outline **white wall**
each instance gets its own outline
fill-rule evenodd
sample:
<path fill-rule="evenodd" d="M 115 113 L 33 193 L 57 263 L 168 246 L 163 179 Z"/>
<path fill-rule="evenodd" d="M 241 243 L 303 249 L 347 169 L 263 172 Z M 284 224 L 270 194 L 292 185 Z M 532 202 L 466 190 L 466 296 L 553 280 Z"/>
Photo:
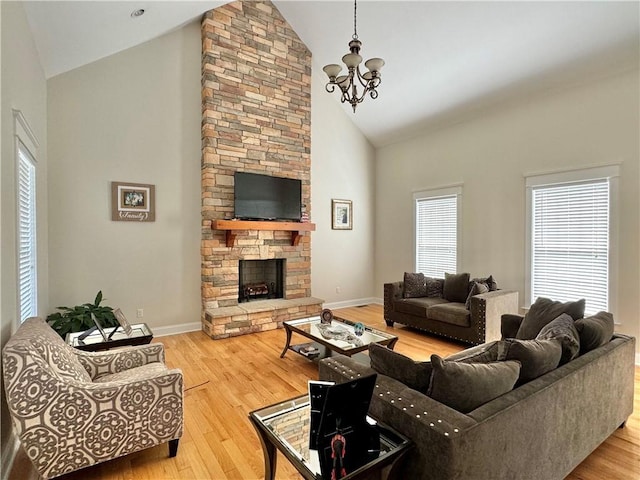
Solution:
<path fill-rule="evenodd" d="M 48 310 L 47 259 L 47 143 L 46 120 L 46 82 L 21 2 L 2 2 L 0 20 L 0 38 L 2 82 L 0 87 L 1 97 L 0 116 L 1 160 L 0 181 L 1 199 L 1 218 L 0 227 L 2 247 L 1 260 L 0 305 L 1 347 L 5 344 L 16 327 L 18 315 L 17 298 L 17 279 L 16 262 L 17 256 L 16 173 L 13 109 L 21 110 L 39 142 L 40 149 L 37 153 L 36 192 L 37 204 L 38 311 L 41 316 Z M 5 449 L 12 447 L 9 441 L 11 429 L 9 417 L 2 388 L 2 433 L 2 454 L 12 454 Z M 8 461 L 3 457 L 3 474 Z"/>
<path fill-rule="evenodd" d="M 334 97 L 336 93 L 330 94 L 325 91 L 325 76 L 320 66 L 314 64 L 312 79 L 312 114 L 311 185 L 312 207 L 311 221 L 316 223 L 317 229 L 312 235 L 312 295 L 323 299 L 332 307 L 369 302 L 374 293 L 374 215 L 375 183 L 374 170 L 375 150 L 349 118 L 350 112 L 346 112 Z M 331 230 L 331 199 L 351 200 L 353 204 L 353 230 Z M 362 105 L 356 114 L 366 114 Z"/>
<path fill-rule="evenodd" d="M 376 185 L 376 288 L 379 296 L 384 282 L 400 280 L 404 271 L 414 270 L 412 247 L 412 192 L 463 182 L 462 229 L 462 262 L 458 271 L 468 271 L 474 276 L 494 274 L 501 288 L 520 290 L 521 305 L 524 299 L 525 247 L 525 175 L 620 163 L 620 214 L 618 283 L 619 289 L 611 306 L 616 318 L 618 331 L 636 336 L 640 333 L 640 239 L 638 210 L 640 206 L 639 187 L 640 183 L 639 150 L 640 135 L 638 75 L 636 71 L 552 94 L 540 95 L 494 109 L 481 117 L 438 131 L 431 131 L 411 140 L 381 148 L 377 151 Z"/>
<path fill-rule="evenodd" d="M 50 79 L 48 83 L 49 104 L 50 212 L 50 306 L 81 304 L 92 300 L 101 289 L 107 306 L 120 307 L 131 322 L 137 322 L 136 309 L 144 309 L 143 321 L 158 333 L 171 331 L 163 327 L 187 324 L 200 325 L 200 236 L 201 214 L 200 188 L 201 142 L 200 61 L 201 55 L 200 26 L 197 22 L 154 40 Z M 148 223 L 111 221 L 111 180 L 152 184 L 156 186 L 156 222 Z"/>

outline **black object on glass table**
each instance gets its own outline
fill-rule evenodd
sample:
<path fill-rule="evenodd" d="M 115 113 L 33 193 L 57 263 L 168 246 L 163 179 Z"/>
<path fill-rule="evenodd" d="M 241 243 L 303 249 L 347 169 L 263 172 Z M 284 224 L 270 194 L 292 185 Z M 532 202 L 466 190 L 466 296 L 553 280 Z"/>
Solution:
<path fill-rule="evenodd" d="M 330 386 L 326 389 L 325 399 L 316 441 L 322 475 L 325 480 L 336 480 L 354 471 L 379 456 L 380 448 L 379 431 L 367 421 L 367 413 L 375 385 L 377 374 L 367 375 L 341 384 Z"/>

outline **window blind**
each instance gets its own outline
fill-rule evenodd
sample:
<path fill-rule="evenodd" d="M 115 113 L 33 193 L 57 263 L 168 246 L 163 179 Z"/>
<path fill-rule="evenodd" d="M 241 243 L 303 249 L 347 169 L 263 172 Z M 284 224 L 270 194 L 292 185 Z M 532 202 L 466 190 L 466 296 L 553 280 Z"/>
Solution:
<path fill-rule="evenodd" d="M 35 166 L 28 152 L 23 146 L 19 144 L 18 151 L 18 224 L 19 235 L 18 258 L 19 317 L 21 322 L 32 316 L 36 315 L 37 310 L 36 297 L 36 223 L 35 200 Z"/>
<path fill-rule="evenodd" d="M 416 199 L 416 269 L 427 276 L 444 278 L 444 272 L 455 273 L 457 266 L 457 195 Z"/>
<path fill-rule="evenodd" d="M 610 188 L 608 179 L 579 183 L 536 187 L 532 191 L 532 260 L 531 297 L 532 301 L 541 296 L 564 302 L 582 298 L 586 299 L 586 313 L 593 313 L 608 309 L 609 265 L 609 232 Z"/>

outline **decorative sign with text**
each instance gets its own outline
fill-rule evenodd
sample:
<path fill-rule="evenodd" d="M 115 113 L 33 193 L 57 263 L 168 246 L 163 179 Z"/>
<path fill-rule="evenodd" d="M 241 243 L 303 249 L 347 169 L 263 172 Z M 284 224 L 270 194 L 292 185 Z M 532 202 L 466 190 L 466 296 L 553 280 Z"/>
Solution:
<path fill-rule="evenodd" d="M 112 198 L 112 221 L 127 221 L 150 222 L 155 221 L 155 185 L 120 182 L 111 182 Z"/>

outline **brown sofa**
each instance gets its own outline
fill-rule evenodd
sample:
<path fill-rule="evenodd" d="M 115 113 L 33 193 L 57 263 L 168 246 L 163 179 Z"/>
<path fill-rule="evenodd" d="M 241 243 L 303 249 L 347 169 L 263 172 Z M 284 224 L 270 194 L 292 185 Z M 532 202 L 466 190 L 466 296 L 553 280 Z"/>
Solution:
<path fill-rule="evenodd" d="M 412 388 L 398 379 L 381 373 L 348 357 L 338 356 L 320 360 L 319 379 L 339 383 L 376 372 L 377 380 L 370 407 L 370 414 L 404 434 L 414 442 L 414 448 L 408 453 L 395 477 L 416 480 L 485 480 L 508 479 L 531 480 L 560 480 L 564 478 L 618 428 L 622 426 L 633 410 L 635 341 L 633 337 L 615 334 L 610 341 L 465 413 L 454 409 L 429 396 L 419 387 Z M 510 315 L 504 331 L 506 337 L 514 337 L 522 317 Z M 395 375 L 427 384 L 429 380 L 407 375 L 407 364 L 400 362 L 395 369 Z M 477 352 L 486 346 L 482 345 L 468 350 Z"/>
<path fill-rule="evenodd" d="M 388 326 L 398 323 L 451 339 L 474 345 L 500 339 L 500 319 L 502 314 L 518 312 L 518 291 L 498 290 L 494 285 L 494 290 L 474 295 L 469 298 L 468 306 L 463 298 L 458 298 L 462 301 L 450 301 L 443 297 L 443 291 L 424 289 L 425 296 L 411 296 L 407 298 L 404 280 L 384 284 L 384 318 Z M 465 297 L 472 291 L 474 281 L 466 280 L 468 285 Z M 442 286 L 445 280 L 436 279 Z"/>

